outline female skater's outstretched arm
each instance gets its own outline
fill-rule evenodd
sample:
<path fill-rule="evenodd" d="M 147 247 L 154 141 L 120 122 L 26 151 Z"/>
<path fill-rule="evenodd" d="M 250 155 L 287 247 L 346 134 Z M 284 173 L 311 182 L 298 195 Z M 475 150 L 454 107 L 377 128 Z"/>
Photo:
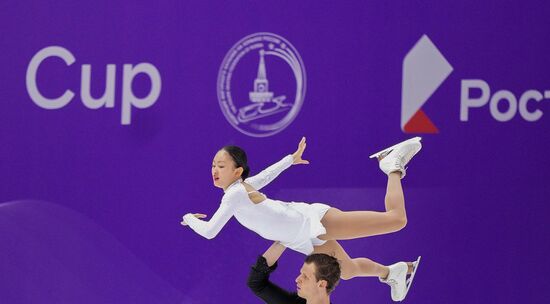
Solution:
<path fill-rule="evenodd" d="M 299 143 L 297 151 L 291 155 L 288 155 L 278 162 L 270 166 L 254 176 L 247 178 L 244 182 L 257 190 L 259 190 L 267 185 L 277 177 L 281 173 L 292 165 L 295 164 L 309 164 L 309 162 L 301 158 L 304 151 L 306 147 L 306 140 L 304 136 Z"/>
<path fill-rule="evenodd" d="M 195 232 L 208 239 L 214 238 L 221 230 L 233 215 L 237 206 L 239 192 L 230 192 L 225 195 L 222 200 L 220 206 L 209 221 L 200 220 L 199 218 L 204 218 L 207 216 L 203 214 L 193 214 L 189 213 L 183 216 L 182 225 L 189 225 Z"/>

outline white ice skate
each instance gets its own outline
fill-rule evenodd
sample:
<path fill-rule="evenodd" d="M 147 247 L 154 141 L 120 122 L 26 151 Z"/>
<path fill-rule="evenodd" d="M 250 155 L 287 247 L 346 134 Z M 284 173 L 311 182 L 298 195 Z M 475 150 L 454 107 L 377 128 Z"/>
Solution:
<path fill-rule="evenodd" d="M 408 265 L 404 262 L 400 262 L 389 266 L 389 273 L 387 279 L 380 279 L 381 282 L 387 284 L 391 287 L 391 296 L 393 301 L 403 301 L 408 293 L 410 288 L 420 261 L 421 257 L 419 256 L 417 260 L 412 263 L 412 271 L 409 278 L 407 280 Z"/>
<path fill-rule="evenodd" d="M 381 151 L 371 156 L 380 159 L 379 164 L 380 169 L 386 174 L 388 175 L 393 172 L 401 172 L 401 178 L 404 178 L 406 174 L 406 166 L 412 158 L 413 156 L 417 154 L 420 150 L 422 146 L 420 142 L 421 138 L 420 137 L 416 137 L 400 143 L 391 147 Z"/>
<path fill-rule="evenodd" d="M 390 153 L 391 151 L 395 149 L 399 146 L 403 145 L 407 143 L 414 142 L 419 142 L 421 141 L 421 137 L 416 137 L 409 139 L 392 146 L 373 154 L 368 158 L 375 158 L 384 157 Z"/>
<path fill-rule="evenodd" d="M 398 262 L 398 263 L 388 266 L 389 270 L 389 273 L 386 279 L 380 279 L 380 282 L 384 283 L 389 285 L 391 289 L 391 297 L 393 301 L 402 301 L 405 297 L 407 292 L 406 279 L 408 268 L 407 263 L 403 262 Z"/>

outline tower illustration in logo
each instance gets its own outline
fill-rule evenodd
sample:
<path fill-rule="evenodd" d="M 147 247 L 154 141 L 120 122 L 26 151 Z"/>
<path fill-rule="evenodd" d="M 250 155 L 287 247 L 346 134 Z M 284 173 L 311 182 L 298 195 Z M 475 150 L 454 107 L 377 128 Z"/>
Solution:
<path fill-rule="evenodd" d="M 263 49 L 259 51 L 260 57 L 260 61 L 258 67 L 258 73 L 257 77 L 254 81 L 254 91 L 249 93 L 250 99 L 253 102 L 269 102 L 273 96 L 273 92 L 269 92 L 269 86 L 266 74 L 266 70 L 264 56 L 265 52 Z"/>
<path fill-rule="evenodd" d="M 401 128 L 404 133 L 438 133 L 438 129 L 424 112 L 422 107 L 454 69 L 437 48 L 427 36 L 423 35 L 420 39 L 407 54 L 403 61 L 402 97 L 401 118 Z"/>
<path fill-rule="evenodd" d="M 232 47 L 225 57 L 219 70 L 217 91 L 219 104 L 224 115 L 231 125 L 241 132 L 250 136 L 259 137 L 271 136 L 283 130 L 295 119 L 302 105 L 304 99 L 306 86 L 304 65 L 296 49 L 285 39 L 275 34 L 269 33 L 257 33 L 243 38 Z M 270 74 L 277 76 L 276 89 L 271 88 L 267 72 L 270 66 Z M 249 91 L 252 80 L 249 76 L 253 73 L 257 76 L 253 81 L 253 91 Z M 278 91 L 286 94 L 276 95 Z M 290 101 L 285 102 L 290 94 Z"/>
<path fill-rule="evenodd" d="M 289 110 L 292 105 L 283 103 L 286 98 L 284 95 L 273 98 L 274 93 L 268 90 L 269 86 L 266 74 L 266 70 L 264 56 L 265 52 L 263 49 L 259 51 L 260 55 L 260 62 L 258 68 L 258 75 L 254 82 L 254 91 L 249 92 L 249 100 L 255 104 L 252 104 L 239 109 L 238 120 L 239 122 L 244 123 L 281 112 Z"/>

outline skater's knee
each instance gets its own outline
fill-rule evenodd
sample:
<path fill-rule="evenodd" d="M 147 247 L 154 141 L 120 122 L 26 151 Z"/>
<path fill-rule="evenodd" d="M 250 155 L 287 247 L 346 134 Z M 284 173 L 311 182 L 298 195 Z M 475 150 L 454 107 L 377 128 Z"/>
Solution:
<path fill-rule="evenodd" d="M 392 230 L 397 231 L 398 231 L 404 228 L 407 224 L 407 217 L 405 212 L 389 212 L 389 214 Z"/>
<path fill-rule="evenodd" d="M 345 273 L 343 272 L 340 277 L 343 280 L 349 280 L 353 278 L 354 276 L 350 274 Z"/>
<path fill-rule="evenodd" d="M 349 280 L 355 277 L 356 275 L 355 276 L 356 265 L 355 265 L 352 263 L 349 264 L 345 266 L 347 267 L 341 267 L 343 268 L 341 272 L 340 277 L 343 280 Z"/>
<path fill-rule="evenodd" d="M 406 215 L 404 215 L 400 217 L 397 221 L 397 230 L 401 230 L 401 229 L 405 228 L 405 227 L 407 224 L 407 219 Z"/>
<path fill-rule="evenodd" d="M 357 275 L 355 275 L 358 266 L 354 262 L 353 260 L 342 260 L 344 261 L 340 261 L 341 268 L 341 272 L 340 277 L 343 280 L 348 280 L 353 278 Z"/>

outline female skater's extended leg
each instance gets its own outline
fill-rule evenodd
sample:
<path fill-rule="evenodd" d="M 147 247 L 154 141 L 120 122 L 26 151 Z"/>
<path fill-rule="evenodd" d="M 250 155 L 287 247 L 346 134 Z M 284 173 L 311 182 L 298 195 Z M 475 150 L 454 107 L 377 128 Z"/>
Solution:
<path fill-rule="evenodd" d="M 415 262 L 400 262 L 389 266 L 385 266 L 366 258 L 350 258 L 349 256 L 337 241 L 333 240 L 329 240 L 325 244 L 314 247 L 314 253 L 324 253 L 335 257 L 339 260 L 341 268 L 341 278 L 347 280 L 356 277 L 367 277 L 374 276 L 379 277 L 380 281 L 391 286 L 391 296 L 394 301 L 402 301 L 406 296 L 412 281 L 412 277 L 418 265 L 419 259 Z M 407 281 L 407 275 L 411 275 L 411 279 Z"/>
<path fill-rule="evenodd" d="M 359 258 L 351 259 L 349 256 L 337 241 L 333 240 L 328 240 L 325 244 L 314 247 L 314 253 L 324 253 L 335 257 L 339 260 L 341 268 L 341 278 L 345 280 L 360 276 L 369 277 L 386 277 L 388 273 L 388 267 L 375 262 L 367 258 Z"/>
<path fill-rule="evenodd" d="M 404 201 L 404 196 L 401 181 L 402 176 L 405 172 L 404 167 L 408 162 L 421 148 L 420 142 L 412 142 L 398 147 L 385 157 L 388 159 L 382 160 L 380 166 L 388 175 L 387 189 L 385 199 L 385 212 L 365 211 L 355 211 L 345 212 L 335 208 L 330 208 L 321 221 L 327 231 L 325 235 L 319 236 L 320 239 L 327 240 L 341 240 L 358 238 L 389 233 L 397 231 L 405 227 L 407 220 Z"/>
<path fill-rule="evenodd" d="M 347 280 L 356 277 L 378 277 L 385 280 L 389 273 L 389 267 L 380 264 L 367 258 L 351 258 L 337 241 L 333 240 L 329 240 L 325 244 L 314 247 L 314 253 L 324 253 L 335 257 L 339 260 L 341 267 L 341 279 Z M 412 263 L 406 263 L 410 266 L 408 272 L 412 271 Z"/>
<path fill-rule="evenodd" d="M 331 240 L 341 240 L 358 238 L 389 233 L 397 231 L 405 227 L 407 220 L 401 183 L 400 173 L 394 172 L 389 175 L 385 202 L 386 212 L 364 211 L 353 211 L 345 212 L 335 208 L 331 208 L 322 219 L 322 223 L 328 233 L 319 237 L 320 239 Z"/>

